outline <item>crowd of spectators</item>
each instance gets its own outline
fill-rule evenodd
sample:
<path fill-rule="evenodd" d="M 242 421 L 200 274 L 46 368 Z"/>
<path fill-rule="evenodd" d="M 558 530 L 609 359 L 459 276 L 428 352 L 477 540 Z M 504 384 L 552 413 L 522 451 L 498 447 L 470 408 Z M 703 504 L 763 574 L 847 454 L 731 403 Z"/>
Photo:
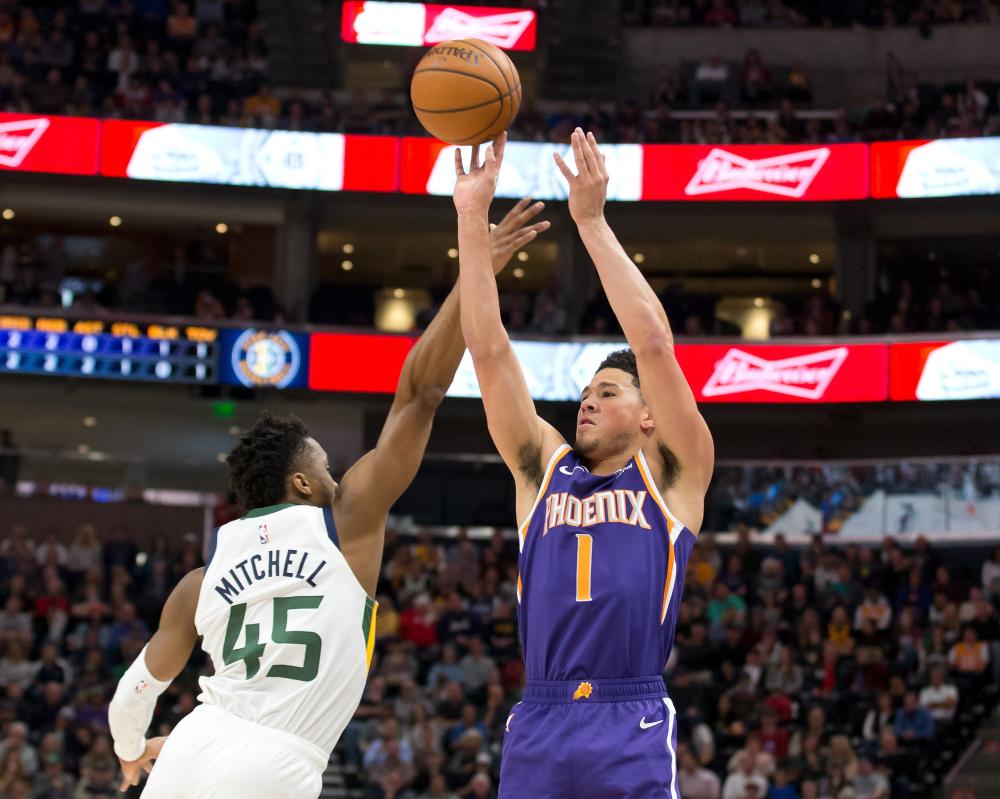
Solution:
<path fill-rule="evenodd" d="M 1000 667 L 994 574 L 985 572 L 967 588 L 924 542 L 910 553 L 887 541 L 881 550 L 853 548 L 837 553 L 817 538 L 807 550 L 795 552 L 780 542 L 775 550 L 753 549 L 743 537 L 734 550 L 719 551 L 708 535 L 699 542 L 689 566 L 676 650 L 667 670 L 668 685 L 680 711 L 679 792 L 686 799 L 745 799 L 749 797 L 877 798 L 926 796 L 925 775 L 941 773 L 934 752 L 957 747 L 960 714 L 994 694 Z M 483 547 L 463 537 L 447 547 L 425 534 L 413 542 L 391 537 L 380 589 L 379 654 L 362 708 L 339 749 L 345 763 L 360 759 L 369 797 L 491 797 L 504 725 L 524 672 L 516 648 L 516 548 L 499 535 Z M 935 600 L 923 606 L 924 593 Z"/>
<path fill-rule="evenodd" d="M 266 39 L 253 0 L 144 0 L 130 4 L 116 0 L 84 0 L 30 5 L 0 2 L 0 108 L 12 112 L 48 113 L 299 130 L 384 134 L 423 134 L 408 107 L 405 91 L 302 91 L 294 88 L 276 89 L 269 84 Z M 750 50 L 737 62 L 707 52 L 703 60 L 656 76 L 648 96 L 579 105 L 526 102 L 510 131 L 512 138 L 533 141 L 565 141 L 577 123 L 594 130 L 601 140 L 622 142 L 737 143 L 810 143 L 902 138 L 995 135 L 1000 129 L 997 85 L 982 80 L 938 88 L 891 76 L 885 94 L 865 107 L 811 116 L 798 111 L 812 102 L 811 80 L 805 65 L 769 65 L 757 50 Z M 935 21 L 982 21 L 997 4 L 978 0 L 959 2 L 925 0 L 917 10 L 914 3 L 802 3 L 799 12 L 777 0 L 745 0 L 734 10 L 728 0 L 640 0 L 625 18 L 712 24 L 821 23 L 823 19 L 865 21 L 871 7 L 880 21 L 885 12 L 915 23 L 926 13 Z M 685 108 L 711 111 L 696 118 L 683 113 Z"/>
<path fill-rule="evenodd" d="M 241 322 L 266 321 L 282 324 L 286 321 L 286 312 L 276 301 L 270 288 L 263 286 L 241 286 L 228 277 L 229 258 L 224 246 L 203 239 L 170 247 L 163 263 L 153 264 L 150 259 L 157 254 L 155 246 L 147 246 L 118 274 L 112 269 L 88 276 L 71 265 L 64 238 L 56 236 L 17 235 L 14 231 L 4 230 L 0 232 L 0 304 L 57 312 L 68 307 L 76 312 L 100 316 L 121 312 L 148 315 L 185 316 L 209 323 L 227 321 Z"/>
<path fill-rule="evenodd" d="M 148 248 L 113 277 L 85 278 L 70 262 L 64 240 L 57 236 L 19 235 L 14 228 L 0 228 L 0 304 L 53 311 L 67 307 L 84 314 L 127 313 L 192 317 L 208 323 L 265 321 L 282 324 L 293 321 L 266 285 L 240 285 L 231 278 L 226 248 L 210 238 L 172 247 L 156 267 L 149 261 L 157 248 Z M 800 294 L 768 297 L 769 336 L 822 336 L 974 331 L 1000 328 L 997 306 L 984 300 L 1000 291 L 996 271 L 987 267 L 914 271 L 895 261 L 880 271 L 876 296 L 861 314 L 851 315 L 823 288 Z M 518 335 L 556 336 L 578 333 L 599 336 L 621 336 L 621 330 L 603 292 L 599 290 L 576 317 L 568 312 L 564 299 L 553 289 L 530 293 L 510 288 L 501 293 L 501 313 L 509 331 Z M 657 292 L 677 335 L 689 337 L 742 336 L 741 326 L 719 312 L 720 295 L 688 291 L 680 281 L 673 281 Z M 322 283 L 314 291 L 303 321 L 319 324 L 374 327 L 377 285 Z M 417 328 L 425 328 L 448 291 L 433 291 L 431 306 L 416 316 Z"/>
<path fill-rule="evenodd" d="M 200 538 L 187 538 L 167 544 L 162 540 L 137 564 L 138 548 L 122 527 L 100 535 L 90 523 L 63 537 L 53 530 L 29 530 L 24 524 L 7 526 L 0 541 L 0 650 L 0 795 L 6 799 L 90 799 L 117 796 L 120 778 L 107 727 L 107 704 L 116 681 L 147 640 L 166 597 L 180 575 L 200 564 Z M 175 723 L 188 708 L 178 709 L 167 696 L 161 711 Z"/>
<path fill-rule="evenodd" d="M 960 277 L 943 269 L 936 278 L 902 277 L 879 287 L 878 295 L 869 305 L 863 317 L 853 321 L 852 332 L 863 334 L 872 333 L 949 332 L 1000 328 L 1000 317 L 997 306 L 987 300 L 1000 288 L 995 270 L 982 267 Z"/>
<path fill-rule="evenodd" d="M 358 133 L 418 133 L 402 93 L 321 93 L 308 96 L 294 89 L 277 94 L 267 82 L 267 51 L 254 0 L 140 0 L 85 0 L 26 4 L 0 0 L 0 109 Z M 625 142 L 744 143 L 806 143 L 1000 134 L 1000 84 L 971 80 L 944 86 L 923 85 L 891 58 L 885 92 L 863 109 L 811 114 L 800 111 L 812 98 L 809 73 L 802 64 L 779 68 L 751 48 L 738 63 L 710 54 L 699 62 L 654 76 L 648 96 L 611 103 L 525 104 L 510 133 L 514 139 L 564 142 L 577 124 L 595 131 L 601 140 Z M 286 321 L 288 315 L 267 288 L 240 287 L 226 277 L 226 258 L 217 246 L 180 247 L 173 262 L 153 276 L 139 261 L 111 280 L 64 281 L 66 258 L 57 238 L 19 239 L 4 232 L 0 247 L 0 303 L 56 309 L 69 301 L 81 312 L 123 311 L 196 317 L 206 321 Z M 997 308 L 985 301 L 995 289 L 994 270 L 983 269 L 975 279 L 906 280 L 883 288 L 862 315 L 845 312 L 825 291 L 770 298 L 771 336 L 958 331 L 997 328 Z M 992 21 L 997 4 L 983 0 L 925 0 L 920 3 L 797 3 L 778 0 L 639 0 L 625 4 L 626 19 L 653 24 L 787 24 L 885 24 L 887 14 L 906 24 Z M 504 296 L 504 316 L 512 332 L 524 334 L 618 334 L 618 325 L 600 294 L 574 319 L 553 290 L 536 293 L 512 292 Z M 374 326 L 376 286 L 319 286 L 300 322 Z M 717 296 L 687 292 L 670 285 L 660 295 L 677 332 L 689 336 L 741 335 L 739 327 L 716 313 Z"/>
<path fill-rule="evenodd" d="M 999 308 L 985 300 L 1000 290 L 996 271 L 988 267 L 958 269 L 917 273 L 898 261 L 884 270 L 875 296 L 860 314 L 852 314 L 824 289 L 798 294 L 769 297 L 765 303 L 770 313 L 769 337 L 899 334 L 922 332 L 959 332 L 1000 328 Z M 741 327 L 719 313 L 720 295 L 687 291 L 680 282 L 672 282 L 657 293 L 677 334 L 693 337 L 741 336 Z M 513 294 L 505 300 L 511 311 L 506 320 L 511 330 L 518 332 L 548 332 L 536 328 L 554 299 L 551 295 L 520 296 Z M 621 335 L 621 330 L 603 292 L 598 291 L 584 309 L 578 324 L 579 332 L 594 335 Z M 564 314 L 557 319 L 565 322 Z"/>
<path fill-rule="evenodd" d="M 831 549 L 817 536 L 806 549 L 753 547 L 742 533 L 735 546 L 721 550 L 707 533 L 700 538 L 690 560 L 675 649 L 665 676 L 679 714 L 679 792 L 687 799 L 889 799 L 918 799 L 945 771 L 996 698 L 1000 670 L 1000 552 L 981 569 L 963 568 L 950 554 L 947 562 L 924 541 L 905 551 L 889 538 L 878 548 Z M 499 532 L 487 541 L 439 538 L 426 531 L 404 537 L 389 530 L 378 597 L 380 603 L 375 655 L 363 702 L 333 755 L 329 777 L 348 796 L 366 799 L 494 799 L 505 722 L 524 682 L 516 614 L 517 541 Z M 107 732 L 107 702 L 121 673 L 154 629 L 164 599 L 181 575 L 200 564 L 201 542 L 192 536 L 141 550 L 120 527 L 106 536 L 84 523 L 70 539 L 15 523 L 0 541 L 0 796 L 16 799 L 83 799 L 114 795 L 118 770 Z M 198 654 L 158 703 L 151 732 L 166 733 L 196 704 L 196 677 L 211 666 Z"/>
<path fill-rule="evenodd" d="M 226 118 L 231 124 L 269 121 L 275 105 L 266 85 L 267 53 L 253 0 L 197 0 L 193 3 L 163 0 L 80 0 L 74 3 L 18 3 L 8 0 L 0 5 L 0 104 L 8 111 L 184 121 L 212 122 Z"/>
<path fill-rule="evenodd" d="M 958 24 L 974 24 L 1000 21 L 1000 6 L 993 0 L 882 0 L 878 2 L 863 0 L 623 0 L 623 21 L 629 25 L 776 28 L 855 26 L 889 27 L 912 25 L 928 30 L 937 25 Z"/>
<path fill-rule="evenodd" d="M 865 501 L 877 492 L 885 494 L 920 494 L 951 499 L 960 507 L 1000 498 L 1000 460 L 988 459 L 948 463 L 922 462 L 888 462 L 877 464 L 850 464 L 831 462 L 817 462 L 810 464 L 786 464 L 720 465 L 716 469 L 706 502 L 704 529 L 715 530 L 733 529 L 741 525 L 756 529 L 766 529 L 801 499 L 821 513 L 821 532 L 837 532 L 849 516 L 857 512 Z"/>
<path fill-rule="evenodd" d="M 615 103 L 562 103 L 544 113 L 528 102 L 510 129 L 512 138 L 539 141 L 567 142 L 576 125 L 595 132 L 599 140 L 622 142 L 701 144 L 828 144 L 902 139 L 992 136 L 1000 134 L 1000 83 L 994 80 L 970 78 L 964 81 L 940 84 L 921 81 L 890 53 L 884 86 L 865 107 L 811 110 L 814 97 L 808 66 L 801 63 L 782 65 L 768 62 L 758 49 L 750 48 L 737 61 L 714 52 L 699 60 L 659 69 L 651 79 L 648 92 L 643 98 L 624 98 Z"/>

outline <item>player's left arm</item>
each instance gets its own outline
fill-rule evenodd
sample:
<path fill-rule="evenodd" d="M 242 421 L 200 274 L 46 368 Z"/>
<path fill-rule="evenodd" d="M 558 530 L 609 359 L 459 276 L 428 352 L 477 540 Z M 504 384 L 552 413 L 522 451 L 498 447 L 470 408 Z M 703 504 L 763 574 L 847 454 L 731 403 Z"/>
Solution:
<path fill-rule="evenodd" d="M 333 509 L 343 552 L 362 585 L 370 594 L 374 594 L 380 569 L 385 522 L 390 509 L 412 481 L 423 458 L 436 411 L 452 382 L 465 351 L 460 321 L 459 293 L 456 286 L 450 293 L 430 325 L 407 356 L 401 372 L 393 402 L 375 447 L 356 462 L 342 478 Z M 541 202 L 532 204 L 529 197 L 518 202 L 490 232 L 491 257 L 495 274 L 501 272 L 515 252 L 549 227 L 548 221 L 531 223 L 544 207 Z"/>
<path fill-rule="evenodd" d="M 594 137 L 578 128 L 571 137 L 578 174 L 574 174 L 556 153 L 557 165 L 570 184 L 569 207 L 583 241 L 595 265 L 607 297 L 638 363 L 643 396 L 650 408 L 654 421 L 660 420 L 654 434 L 678 460 L 680 468 L 676 478 L 678 487 L 686 494 L 697 495 L 699 503 L 707 490 L 714 464 L 714 445 L 707 425 L 699 410 L 693 393 L 677 361 L 672 330 L 662 305 L 640 271 L 627 255 L 604 216 L 604 207 L 609 179 L 604 158 Z"/>
<path fill-rule="evenodd" d="M 120 761 L 124 776 L 121 790 L 125 791 L 131 785 L 137 785 L 141 771 L 149 772 L 164 740 L 160 738 L 146 740 L 145 735 L 153 715 L 158 697 L 181 672 L 189 659 L 198 637 L 194 621 L 205 569 L 200 568 L 188 573 L 173 590 L 164 605 L 158 629 L 122 677 L 109 707 L 109 724 L 114 743 L 114 750 Z"/>

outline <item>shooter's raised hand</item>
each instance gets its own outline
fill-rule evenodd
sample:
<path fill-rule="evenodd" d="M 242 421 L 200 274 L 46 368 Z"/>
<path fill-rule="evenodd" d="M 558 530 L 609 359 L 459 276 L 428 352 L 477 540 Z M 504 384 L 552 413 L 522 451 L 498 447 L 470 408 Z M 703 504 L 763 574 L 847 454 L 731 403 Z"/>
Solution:
<path fill-rule="evenodd" d="M 571 141 L 577 172 L 573 173 L 557 152 L 553 156 L 558 168 L 569 183 L 569 209 L 572 217 L 577 224 L 602 218 L 609 180 L 605 160 L 592 133 L 585 134 L 578 126 L 571 135 Z"/>
<path fill-rule="evenodd" d="M 455 148 L 456 183 L 453 194 L 455 206 L 458 211 L 484 211 L 488 209 L 495 192 L 506 141 L 506 133 L 502 133 L 492 144 L 486 147 L 482 164 L 480 164 L 480 145 L 473 146 L 470 167 L 465 170 L 460 148 Z"/>

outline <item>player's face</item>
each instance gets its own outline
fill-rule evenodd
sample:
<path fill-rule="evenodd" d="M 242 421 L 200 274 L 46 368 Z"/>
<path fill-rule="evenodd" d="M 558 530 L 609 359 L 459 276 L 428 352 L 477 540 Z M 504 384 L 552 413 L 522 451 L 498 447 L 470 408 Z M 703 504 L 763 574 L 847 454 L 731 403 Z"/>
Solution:
<path fill-rule="evenodd" d="M 328 456 L 324 449 L 313 438 L 308 438 L 302 458 L 300 470 L 306 479 L 310 491 L 308 503 L 317 506 L 329 506 L 335 497 L 338 486 L 330 471 Z"/>
<path fill-rule="evenodd" d="M 634 385 L 632 375 L 620 369 L 610 368 L 597 371 L 588 386 L 584 388 L 578 413 L 575 448 L 581 454 L 592 458 L 615 453 L 631 445 L 635 438 L 641 431 L 642 419 L 648 415 L 639 389 Z"/>

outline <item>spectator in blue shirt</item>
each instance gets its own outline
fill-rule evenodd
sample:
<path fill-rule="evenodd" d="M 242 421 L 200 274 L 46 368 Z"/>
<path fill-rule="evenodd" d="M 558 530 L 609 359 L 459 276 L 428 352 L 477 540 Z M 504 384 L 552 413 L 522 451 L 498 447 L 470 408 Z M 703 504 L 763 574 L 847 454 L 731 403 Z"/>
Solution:
<path fill-rule="evenodd" d="M 933 739 L 935 726 L 933 718 L 929 711 L 919 705 L 917 693 L 910 691 L 905 695 L 904 706 L 897 711 L 894 724 L 896 735 L 905 743 L 914 743 L 923 744 Z"/>
<path fill-rule="evenodd" d="M 773 782 L 767 795 L 767 799 L 799 799 L 800 795 L 798 789 L 795 784 L 789 781 L 789 775 L 787 769 L 783 767 L 776 768 L 773 778 Z"/>
<path fill-rule="evenodd" d="M 430 690 L 437 690 L 442 682 L 451 682 L 462 683 L 462 671 L 458 664 L 457 651 L 453 644 L 445 644 L 442 649 L 441 658 L 430 668 L 427 679 L 427 685 Z"/>

